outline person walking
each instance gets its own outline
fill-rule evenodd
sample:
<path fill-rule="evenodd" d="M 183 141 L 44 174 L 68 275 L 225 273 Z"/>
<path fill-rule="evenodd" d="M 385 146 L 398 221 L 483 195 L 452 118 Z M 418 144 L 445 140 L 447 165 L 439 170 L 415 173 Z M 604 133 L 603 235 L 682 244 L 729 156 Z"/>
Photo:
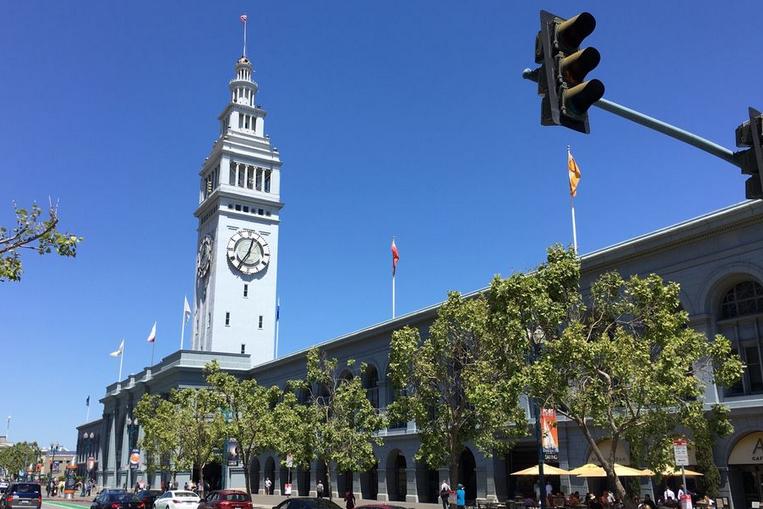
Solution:
<path fill-rule="evenodd" d="M 465 490 L 463 485 L 459 483 L 456 492 L 456 503 L 457 509 L 465 509 Z"/>
<path fill-rule="evenodd" d="M 265 486 L 266 490 L 266 494 L 270 495 L 274 494 L 272 492 L 272 481 L 266 475 Z"/>
<path fill-rule="evenodd" d="M 444 479 L 440 488 L 440 496 L 443 509 L 448 509 L 449 505 L 449 498 L 451 489 L 447 481 Z"/>
<path fill-rule="evenodd" d="M 323 484 L 321 480 L 318 480 L 317 484 L 316 485 L 316 493 L 318 498 L 323 498 L 324 492 L 324 488 Z"/>
<path fill-rule="evenodd" d="M 346 505 L 346 509 L 354 509 L 355 507 L 355 502 L 356 500 L 354 494 L 351 490 L 347 490 L 345 493 L 344 498 Z"/>

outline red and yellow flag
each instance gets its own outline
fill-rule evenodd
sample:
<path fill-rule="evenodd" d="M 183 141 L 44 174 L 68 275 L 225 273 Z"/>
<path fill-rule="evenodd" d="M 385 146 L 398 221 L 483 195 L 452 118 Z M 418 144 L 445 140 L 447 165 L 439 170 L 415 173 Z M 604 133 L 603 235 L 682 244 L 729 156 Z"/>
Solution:
<path fill-rule="evenodd" d="M 581 178 L 581 173 L 579 168 L 570 150 L 568 148 L 567 161 L 570 192 L 571 197 L 575 197 L 578 185 Z"/>

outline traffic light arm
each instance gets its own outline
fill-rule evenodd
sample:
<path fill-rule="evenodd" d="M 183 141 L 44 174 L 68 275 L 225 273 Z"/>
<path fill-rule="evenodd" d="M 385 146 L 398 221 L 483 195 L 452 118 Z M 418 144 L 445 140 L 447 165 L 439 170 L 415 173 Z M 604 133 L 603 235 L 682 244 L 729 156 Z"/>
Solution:
<path fill-rule="evenodd" d="M 664 134 L 700 149 L 742 169 L 741 165 L 734 157 L 734 152 L 708 140 L 682 129 L 611 101 L 602 98 L 592 104 L 599 108 L 636 123 Z M 537 72 L 525 68 L 522 75 L 524 79 L 537 82 L 538 78 Z"/>

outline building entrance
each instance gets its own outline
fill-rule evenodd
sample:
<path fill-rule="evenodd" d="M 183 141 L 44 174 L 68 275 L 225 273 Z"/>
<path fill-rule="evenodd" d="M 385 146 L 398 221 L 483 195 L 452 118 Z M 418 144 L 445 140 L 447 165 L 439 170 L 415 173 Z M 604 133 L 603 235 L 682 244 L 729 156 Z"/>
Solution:
<path fill-rule="evenodd" d="M 734 506 L 748 508 L 753 507 L 753 502 L 763 502 L 763 431 L 748 433 L 738 440 L 730 453 L 728 461 L 732 495 L 734 499 Z"/>

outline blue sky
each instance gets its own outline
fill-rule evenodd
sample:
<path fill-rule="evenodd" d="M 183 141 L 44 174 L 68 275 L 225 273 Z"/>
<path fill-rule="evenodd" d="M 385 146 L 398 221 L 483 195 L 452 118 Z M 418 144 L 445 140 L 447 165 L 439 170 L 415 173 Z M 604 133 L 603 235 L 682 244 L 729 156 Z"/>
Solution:
<path fill-rule="evenodd" d="M 761 45 L 756 2 L 598 2 L 410 1 L 362 2 L 351 0 L 331 2 L 138 2 L 3 2 L 0 6 L 0 115 L 0 224 L 11 223 L 11 205 L 59 199 L 63 226 L 85 237 L 77 259 L 26 256 L 23 282 L 0 284 L 1 416 L 12 415 L 11 439 L 75 445 L 75 425 L 85 420 L 85 396 L 97 401 L 117 374 L 118 362 L 107 355 L 126 337 L 125 373 L 136 372 L 149 362 L 150 348 L 144 341 L 154 320 L 158 321 L 157 359 L 177 349 L 183 296 L 193 294 L 196 236 L 197 172 L 218 131 L 216 118 L 228 100 L 227 84 L 241 50 L 240 12 L 250 15 L 249 52 L 260 87 L 257 102 L 270 112 L 265 126 L 283 159 L 279 282 L 282 354 L 387 319 L 390 314 L 390 237 L 396 236 L 401 257 L 398 275 L 398 313 L 408 312 L 442 300 L 448 290 L 470 291 L 486 285 L 492 276 L 534 267 L 552 242 L 571 243 L 564 147 L 570 143 L 584 175 L 576 202 L 580 250 L 586 252 L 743 200 L 744 180 L 737 169 L 702 152 L 598 110 L 591 111 L 591 135 L 539 125 L 540 103 L 532 83 L 520 79 L 522 69 L 531 65 L 540 7 L 567 17 L 585 9 L 596 15 L 598 27 L 586 41 L 600 50 L 603 61 L 591 75 L 605 82 L 608 97 L 733 148 L 734 128 L 747 117 L 747 106 L 763 107 L 760 85 L 763 72 L 750 49 Z"/>

